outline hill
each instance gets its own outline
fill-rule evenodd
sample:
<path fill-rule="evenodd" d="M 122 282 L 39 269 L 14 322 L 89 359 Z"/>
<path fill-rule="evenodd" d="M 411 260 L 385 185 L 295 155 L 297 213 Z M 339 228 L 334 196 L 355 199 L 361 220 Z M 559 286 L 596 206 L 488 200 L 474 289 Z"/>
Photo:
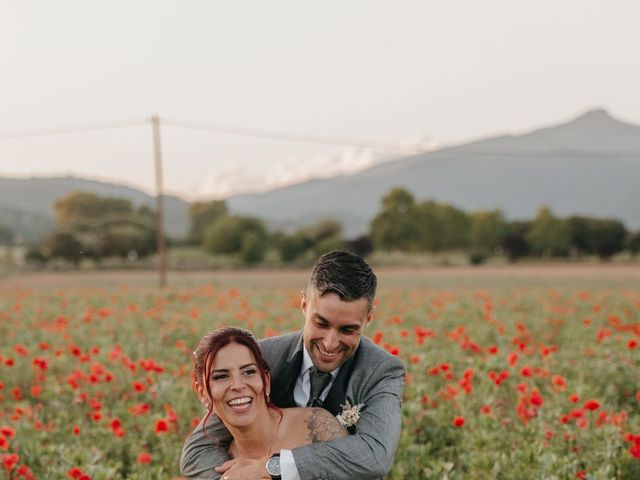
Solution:
<path fill-rule="evenodd" d="M 146 205 L 155 210 L 155 198 L 141 191 L 125 186 L 73 177 L 61 177 L 59 178 L 30 178 L 24 179 L 0 178 L 0 223 L 8 226 L 15 232 L 20 234 L 26 243 L 34 243 L 46 238 L 53 228 L 54 222 L 53 204 L 55 200 L 74 190 L 89 191 L 102 196 L 120 197 L 130 200 L 135 206 Z M 167 235 L 174 237 L 185 236 L 189 227 L 187 215 L 187 204 L 176 196 L 165 196 L 166 224 Z"/>
<path fill-rule="evenodd" d="M 520 135 L 509 135 L 490 138 L 386 163 L 352 175 L 305 182 L 259 194 L 233 196 L 228 199 L 229 208 L 235 212 L 258 216 L 279 227 L 289 229 L 327 217 L 335 218 L 343 223 L 347 235 L 351 236 L 365 232 L 380 203 L 380 198 L 393 187 L 404 186 L 420 200 L 428 198 L 449 203 L 466 210 L 490 209 L 499 208 L 511 219 L 525 219 L 533 217 L 540 206 L 547 205 L 558 215 L 579 214 L 619 218 L 631 229 L 640 229 L 640 131 L 640 127 L 617 120 L 600 108 L 588 112 L 566 123 L 539 129 Z"/>

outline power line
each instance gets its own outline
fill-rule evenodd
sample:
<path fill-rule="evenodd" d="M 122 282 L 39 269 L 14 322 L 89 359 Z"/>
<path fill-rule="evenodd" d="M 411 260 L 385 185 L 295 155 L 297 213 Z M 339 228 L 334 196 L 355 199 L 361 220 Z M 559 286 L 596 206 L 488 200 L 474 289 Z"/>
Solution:
<path fill-rule="evenodd" d="M 379 150 L 416 153 L 416 149 L 408 148 L 404 148 L 396 144 L 376 142 L 367 140 L 339 137 L 327 137 L 286 132 L 257 129 L 225 125 L 209 124 L 171 119 L 163 118 L 160 123 L 167 126 L 205 131 L 210 131 L 218 133 L 250 137 L 289 141 L 304 143 L 323 144 L 337 146 L 349 146 L 374 149 Z"/>
<path fill-rule="evenodd" d="M 413 147 L 403 147 L 397 144 L 342 137 L 328 137 L 225 125 L 186 121 L 168 118 L 160 118 L 160 124 L 166 126 L 240 136 L 294 142 L 365 148 L 411 155 L 430 154 L 441 156 L 485 157 L 540 158 L 556 158 L 579 159 L 590 158 L 599 159 L 606 158 L 629 159 L 635 160 L 640 159 L 640 152 L 631 150 L 614 150 L 598 152 L 591 151 L 569 150 L 550 151 L 546 150 L 528 150 L 479 149 L 474 151 L 463 147 L 453 147 L 436 150 L 423 150 Z M 149 118 L 143 118 L 101 123 L 47 128 L 14 132 L 0 132 L 0 139 L 24 138 L 53 135 L 78 133 L 144 125 L 150 124 Z"/>
<path fill-rule="evenodd" d="M 619 159 L 640 160 L 640 151 L 629 150 L 607 151 L 559 150 L 555 151 L 551 150 L 527 150 L 523 149 L 505 150 L 492 150 L 486 149 L 473 151 L 471 150 L 457 150 L 457 147 L 436 150 L 425 152 L 437 156 L 456 156 L 479 157 L 496 157 L 519 158 L 541 158 L 584 159 L 588 158 L 599 159 Z"/>
<path fill-rule="evenodd" d="M 166 126 L 241 136 L 294 142 L 320 144 L 336 146 L 347 146 L 411 154 L 422 153 L 417 148 L 403 147 L 396 144 L 379 142 L 368 140 L 339 137 L 327 137 L 294 133 L 216 124 L 210 124 L 162 118 L 159 123 Z M 58 127 L 47 128 L 15 132 L 0 132 L 0 139 L 23 138 L 93 131 L 149 124 L 149 119 L 134 119 L 126 121 Z"/>
<path fill-rule="evenodd" d="M 14 132 L 0 132 L 0 138 L 10 139 L 11 138 L 25 138 L 42 136 L 66 134 L 104 130 L 127 127 L 143 125 L 149 124 L 149 119 L 145 118 L 143 119 L 134 119 L 119 121 L 80 125 L 70 126 L 54 127 Z"/>

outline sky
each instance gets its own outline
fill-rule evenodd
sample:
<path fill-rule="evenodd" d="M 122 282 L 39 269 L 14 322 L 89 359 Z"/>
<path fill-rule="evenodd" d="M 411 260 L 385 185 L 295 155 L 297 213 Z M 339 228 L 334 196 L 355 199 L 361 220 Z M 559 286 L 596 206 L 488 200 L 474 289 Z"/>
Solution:
<path fill-rule="evenodd" d="M 99 131 L 20 137 L 15 134 L 61 127 L 147 119 L 154 113 L 165 119 L 310 136 L 347 139 L 347 145 L 328 145 L 264 139 L 161 125 L 165 189 L 188 199 L 221 198 L 237 192 L 258 191 L 311 178 L 353 172 L 376 163 L 396 159 L 416 149 L 428 149 L 506 133 L 521 133 L 538 127 L 567 121 L 589 109 L 602 107 L 621 120 L 640 125 L 640 1 L 567 0 L 401 1 L 352 0 L 312 2 L 297 0 L 244 1 L 190 0 L 76 0 L 1 0 L 0 5 L 0 177 L 72 175 L 115 181 L 154 192 L 152 130 L 148 123 Z M 360 141 L 398 146 L 389 152 L 361 146 Z"/>

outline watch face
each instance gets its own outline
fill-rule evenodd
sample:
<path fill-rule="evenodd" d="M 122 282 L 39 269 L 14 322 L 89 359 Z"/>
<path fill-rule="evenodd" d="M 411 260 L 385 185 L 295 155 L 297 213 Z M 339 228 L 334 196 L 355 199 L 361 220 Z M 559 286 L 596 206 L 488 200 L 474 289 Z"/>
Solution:
<path fill-rule="evenodd" d="M 274 476 L 280 476 L 281 474 L 280 463 L 280 457 L 278 456 L 274 456 L 269 459 L 266 465 L 267 472 L 271 475 Z"/>

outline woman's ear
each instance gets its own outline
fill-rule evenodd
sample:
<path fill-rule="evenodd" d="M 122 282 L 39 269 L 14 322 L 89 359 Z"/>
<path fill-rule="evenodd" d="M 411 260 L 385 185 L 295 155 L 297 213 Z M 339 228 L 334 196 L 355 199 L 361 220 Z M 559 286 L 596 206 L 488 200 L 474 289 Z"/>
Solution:
<path fill-rule="evenodd" d="M 202 384 L 196 380 L 194 383 L 194 389 L 200 401 L 203 405 L 208 406 L 209 402 L 208 399 L 207 394 Z"/>
<path fill-rule="evenodd" d="M 265 378 L 266 382 L 265 387 L 265 391 L 268 398 L 270 396 L 271 382 L 271 376 L 269 371 L 265 372 Z"/>

